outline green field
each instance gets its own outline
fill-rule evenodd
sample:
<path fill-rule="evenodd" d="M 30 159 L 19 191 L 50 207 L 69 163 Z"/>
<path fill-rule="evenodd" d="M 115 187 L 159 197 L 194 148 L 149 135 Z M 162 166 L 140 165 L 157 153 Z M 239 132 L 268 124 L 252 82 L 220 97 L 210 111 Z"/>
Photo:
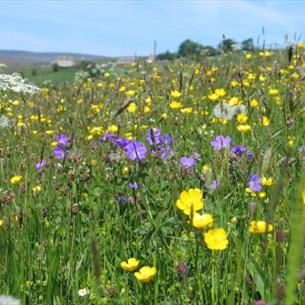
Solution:
<path fill-rule="evenodd" d="M 287 50 L 229 53 L 195 60 L 184 58 L 169 62 L 131 64 L 120 70 L 105 73 L 97 79 L 91 78 L 79 83 L 63 84 L 72 80 L 76 72 L 74 68 L 52 72 L 50 68 L 38 68 L 34 77 L 30 69 L 21 70 L 25 77 L 41 86 L 40 92 L 32 95 L 0 90 L 0 292 L 19 298 L 23 305 L 97 305 L 101 304 L 170 305 L 192 304 L 199 305 L 305 305 L 304 258 L 305 192 L 305 83 L 305 47 L 299 43 L 289 58 Z M 47 78 L 57 84 L 56 88 L 41 85 Z"/>

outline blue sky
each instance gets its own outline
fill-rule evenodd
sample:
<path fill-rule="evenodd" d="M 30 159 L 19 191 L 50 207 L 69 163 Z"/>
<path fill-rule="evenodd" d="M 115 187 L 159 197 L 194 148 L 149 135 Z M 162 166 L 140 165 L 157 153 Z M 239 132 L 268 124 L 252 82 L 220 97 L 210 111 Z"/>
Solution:
<path fill-rule="evenodd" d="M 239 41 L 252 36 L 256 42 L 259 36 L 260 42 L 264 40 L 270 44 L 284 45 L 286 33 L 292 41 L 299 36 L 301 41 L 305 41 L 305 1 L 263 1 L 231 1 L 227 0 L 219 1 L 177 1 L 171 0 L 139 1 L 88 1 L 57 0 L 49 1 L 42 0 L 30 1 L 1 0 L 0 15 L 0 49 L 16 49 L 36 51 L 62 51 L 114 56 L 127 55 L 148 55 L 152 53 L 154 40 L 157 40 L 157 51 L 161 52 L 166 50 L 175 51 L 182 40 L 189 38 L 206 45 L 216 46 L 224 34 Z M 262 25 L 265 29 L 265 35 L 262 34 Z"/>

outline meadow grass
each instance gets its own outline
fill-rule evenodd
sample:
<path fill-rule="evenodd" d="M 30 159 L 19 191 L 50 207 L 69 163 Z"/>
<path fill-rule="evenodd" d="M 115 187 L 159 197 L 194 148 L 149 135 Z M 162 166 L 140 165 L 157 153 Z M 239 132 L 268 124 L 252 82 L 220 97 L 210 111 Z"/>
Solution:
<path fill-rule="evenodd" d="M 79 83 L 43 89 L 33 97 L 1 91 L 1 114 L 9 118 L 11 126 L 0 128 L 0 292 L 20 298 L 23 304 L 163 304 L 224 304 L 228 305 L 277 304 L 305 304 L 304 283 L 304 148 L 305 95 L 304 76 L 305 65 L 303 48 L 300 44 L 290 60 L 285 52 L 264 51 L 246 54 L 226 54 L 195 63 L 185 60 L 168 63 L 136 63 L 129 66 L 119 76 L 116 72 L 105 73 L 101 79 L 89 79 Z M 156 267 L 156 274 L 151 268 L 145 273 L 136 274 L 144 266 Z M 219 103 L 221 111 L 212 111 Z M 137 260 L 128 263 L 129 257 Z"/>

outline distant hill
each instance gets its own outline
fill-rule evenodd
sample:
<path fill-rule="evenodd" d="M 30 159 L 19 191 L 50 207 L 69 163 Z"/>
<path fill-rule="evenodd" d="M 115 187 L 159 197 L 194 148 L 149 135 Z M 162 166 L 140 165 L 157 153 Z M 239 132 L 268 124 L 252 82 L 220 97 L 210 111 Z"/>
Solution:
<path fill-rule="evenodd" d="M 104 56 L 93 55 L 87 54 L 72 53 L 60 52 L 34 52 L 18 50 L 0 50 L 0 63 L 3 63 L 11 65 L 23 65 L 44 64 L 49 63 L 53 59 L 60 56 L 68 56 L 73 58 L 78 61 L 82 59 L 96 61 L 102 61 L 113 60 L 113 58 Z"/>

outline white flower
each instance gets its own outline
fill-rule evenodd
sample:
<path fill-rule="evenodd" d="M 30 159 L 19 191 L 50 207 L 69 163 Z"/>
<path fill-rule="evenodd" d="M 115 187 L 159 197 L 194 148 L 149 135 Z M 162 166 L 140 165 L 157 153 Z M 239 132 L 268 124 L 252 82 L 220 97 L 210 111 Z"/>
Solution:
<path fill-rule="evenodd" d="M 82 297 L 89 295 L 90 292 L 88 288 L 81 288 L 83 289 L 79 289 L 78 294 L 81 298 Z"/>
<path fill-rule="evenodd" d="M 21 304 L 19 300 L 10 296 L 4 295 L 0 295 L 0 305 L 21 305 Z"/>
<path fill-rule="evenodd" d="M 17 93 L 21 93 L 20 92 L 24 93 L 33 94 L 39 91 L 41 89 L 40 88 L 34 85 L 26 83 L 25 81 L 20 74 L 16 73 L 14 73 L 10 75 L 8 74 L 0 74 L 0 90 L 11 90 Z"/>
<path fill-rule="evenodd" d="M 0 118 L 0 128 L 4 128 L 9 127 L 9 123 L 10 121 L 8 117 L 4 115 L 1 115 Z"/>
<path fill-rule="evenodd" d="M 235 105 L 233 106 L 227 103 L 219 103 L 214 107 L 213 112 L 214 116 L 218 118 L 222 118 L 225 119 L 230 120 L 239 112 L 246 112 L 246 106 L 244 105 Z"/>

